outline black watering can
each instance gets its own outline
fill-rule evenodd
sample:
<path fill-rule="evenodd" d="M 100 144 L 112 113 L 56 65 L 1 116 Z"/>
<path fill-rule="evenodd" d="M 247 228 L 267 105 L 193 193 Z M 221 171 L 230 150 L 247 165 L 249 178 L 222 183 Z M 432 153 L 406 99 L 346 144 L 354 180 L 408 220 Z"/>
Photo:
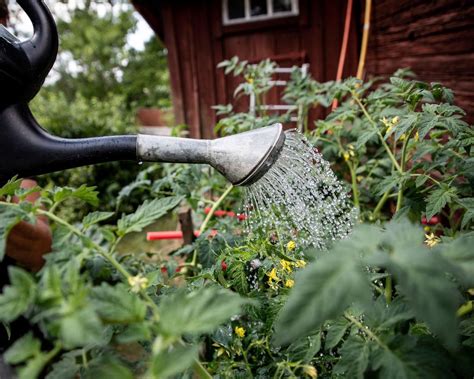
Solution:
<path fill-rule="evenodd" d="M 248 185 L 259 179 L 276 160 L 283 145 L 285 137 L 281 125 L 277 124 L 256 130 L 214 140 L 196 140 L 192 139 L 143 135 L 114 136 L 80 139 L 65 139 L 52 136 L 39 125 L 30 111 L 28 104 L 39 91 L 54 63 L 58 52 L 58 36 L 54 19 L 42 0 L 18 0 L 19 4 L 26 12 L 33 24 L 34 34 L 30 40 L 21 42 L 0 24 L 0 184 L 15 175 L 22 177 L 31 176 L 92 164 L 120 160 L 193 163 L 206 163 L 212 165 L 231 182 L 237 185 Z"/>

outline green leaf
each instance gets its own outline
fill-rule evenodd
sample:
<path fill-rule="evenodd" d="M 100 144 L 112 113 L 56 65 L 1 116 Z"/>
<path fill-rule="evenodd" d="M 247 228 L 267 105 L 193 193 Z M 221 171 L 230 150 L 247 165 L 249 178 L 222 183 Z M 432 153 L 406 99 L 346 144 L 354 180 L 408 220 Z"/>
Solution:
<path fill-rule="evenodd" d="M 52 370 L 48 374 L 45 379 L 75 379 L 80 367 L 76 362 L 76 358 L 69 353 L 64 355 L 61 360 L 57 362 L 52 365 Z"/>
<path fill-rule="evenodd" d="M 321 333 L 319 330 L 317 333 L 312 335 L 301 338 L 291 344 L 287 349 L 290 354 L 293 361 L 297 361 L 301 360 L 305 362 L 305 363 L 309 363 L 320 350 L 321 348 Z"/>
<path fill-rule="evenodd" d="M 334 373 L 342 375 L 344 377 L 363 379 L 369 363 L 369 358 L 371 350 L 373 349 L 374 343 L 370 341 L 365 341 L 360 336 L 354 335 L 355 336 L 350 336 L 339 351 L 341 358 L 334 368 Z"/>
<path fill-rule="evenodd" d="M 445 205 L 456 200 L 457 200 L 457 189 L 454 187 L 450 187 L 443 185 L 442 187 L 435 190 L 431 193 L 427 199 L 426 214 L 426 219 L 431 219 L 435 215 L 439 213 L 443 209 Z"/>
<path fill-rule="evenodd" d="M 126 329 L 115 337 L 117 341 L 122 344 L 128 344 L 132 342 L 149 340 L 151 337 L 151 333 L 150 326 L 145 323 L 137 323 L 128 325 Z"/>
<path fill-rule="evenodd" d="M 114 215 L 114 212 L 104 212 L 94 211 L 96 212 L 92 212 L 85 216 L 83 220 L 82 219 L 83 228 L 86 229 L 95 224 L 108 219 Z"/>
<path fill-rule="evenodd" d="M 447 346 L 455 347 L 458 339 L 458 328 L 456 316 L 456 310 L 461 301 L 459 292 L 452 282 L 447 278 L 446 271 L 451 266 L 440 255 L 434 254 L 426 248 L 414 246 L 410 247 L 405 243 L 391 246 L 393 250 L 391 255 L 386 254 L 377 257 L 378 265 L 385 268 L 394 275 L 398 284 L 397 290 L 405 297 L 418 318 L 425 321 L 431 329 Z"/>
<path fill-rule="evenodd" d="M 81 378 L 84 379 L 133 379 L 134 377 L 132 371 L 121 362 L 117 358 L 109 356 L 102 356 L 97 358 L 90 362 L 89 368 L 85 370 L 85 374 L 81 372 Z"/>
<path fill-rule="evenodd" d="M 420 338 L 407 335 L 398 335 L 388 340 L 385 346 L 374 349 L 371 358 L 373 369 L 378 370 L 378 377 L 390 379 L 435 378 L 453 378 L 453 374 L 450 369 L 451 367 L 447 352 L 439 346 L 436 340 L 427 336 Z"/>
<path fill-rule="evenodd" d="M 362 269 L 357 253 L 342 250 L 340 243 L 331 251 L 321 257 L 295 277 L 296 284 L 278 317 L 276 324 L 275 343 L 280 344 L 287 343 L 308 333 L 312 330 L 319 328 L 326 320 L 332 319 L 338 316 L 355 301 L 367 302 L 370 293 L 368 280 Z"/>
<path fill-rule="evenodd" d="M 98 193 L 95 189 L 97 187 L 87 187 L 85 184 L 77 188 L 67 187 L 57 188 L 53 193 L 53 201 L 56 203 L 61 202 L 67 199 L 72 198 L 78 199 L 86 202 L 94 206 L 99 206 Z"/>
<path fill-rule="evenodd" d="M 81 309 L 77 309 L 65 316 L 60 321 L 60 335 L 65 348 L 70 349 L 77 347 L 83 347 L 89 345 L 99 344 L 102 340 L 104 328 L 99 319 L 92 306 L 87 306 Z"/>
<path fill-rule="evenodd" d="M 5 253 L 8 236 L 13 227 L 18 224 L 21 220 L 25 220 L 29 218 L 29 213 L 19 206 L 9 206 L 0 204 L 0 216 L 1 214 L 0 223 L 0 262 L 2 261 Z"/>
<path fill-rule="evenodd" d="M 449 243 L 438 244 L 434 249 L 433 253 L 439 253 L 449 262 L 462 270 L 463 275 L 457 276 L 466 286 L 474 286 L 474 235 L 464 235 Z"/>
<path fill-rule="evenodd" d="M 130 293 L 125 285 L 119 284 L 114 286 L 104 283 L 99 287 L 94 287 L 91 294 L 92 303 L 101 319 L 108 323 L 131 323 L 143 321 L 146 313 L 146 305 L 140 298 L 138 295 Z"/>
<path fill-rule="evenodd" d="M 182 201 L 183 197 L 179 196 L 170 196 L 172 197 L 167 197 L 150 201 L 145 201 L 133 214 L 125 215 L 118 221 L 118 234 L 122 236 L 132 232 L 140 232 L 147 226 L 164 215 L 170 210 L 174 208 Z"/>
<path fill-rule="evenodd" d="M 0 295 L 0 321 L 9 322 L 14 320 L 28 309 L 34 301 L 36 294 L 36 284 L 32 276 L 24 270 L 13 266 L 9 266 L 8 271 L 11 284 L 4 287 L 3 294 Z"/>
<path fill-rule="evenodd" d="M 198 346 L 194 346 L 188 347 L 180 346 L 170 350 L 162 352 L 153 356 L 150 369 L 153 377 L 164 379 L 180 373 L 188 369 L 194 363 L 198 356 Z"/>
<path fill-rule="evenodd" d="M 330 323 L 327 328 L 327 332 L 325 342 L 325 351 L 333 348 L 340 342 L 347 330 L 351 325 L 347 319 L 343 318 L 340 318 L 334 322 Z"/>
<path fill-rule="evenodd" d="M 459 198 L 458 203 L 462 205 L 466 210 L 465 214 L 463 216 L 461 227 L 464 228 L 473 220 L 474 220 L 474 197 L 468 198 L 460 199 Z"/>
<path fill-rule="evenodd" d="M 19 363 L 23 362 L 41 352 L 41 346 L 40 341 L 33 337 L 32 333 L 28 333 L 19 339 L 5 352 L 4 356 L 5 362 L 15 365 Z"/>
<path fill-rule="evenodd" d="M 5 196 L 13 196 L 18 189 L 20 189 L 22 179 L 17 179 L 16 175 L 15 177 L 11 179 L 4 185 L 0 188 L 0 198 L 4 197 Z"/>
<path fill-rule="evenodd" d="M 187 333 L 196 334 L 211 332 L 231 317 L 240 313 L 242 306 L 251 302 L 230 291 L 217 288 L 218 287 L 210 287 L 187 293 L 181 291 L 166 297 L 160 303 L 161 312 L 160 317 L 160 323 L 162 326 L 162 333 L 177 337 Z"/>

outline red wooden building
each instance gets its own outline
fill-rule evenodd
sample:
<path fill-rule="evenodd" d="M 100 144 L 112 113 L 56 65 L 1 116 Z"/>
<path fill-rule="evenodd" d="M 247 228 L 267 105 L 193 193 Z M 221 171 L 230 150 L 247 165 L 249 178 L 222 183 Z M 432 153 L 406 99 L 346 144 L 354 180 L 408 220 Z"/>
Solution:
<path fill-rule="evenodd" d="M 226 76 L 216 66 L 220 61 L 236 56 L 255 63 L 268 57 L 284 67 L 309 63 L 312 76 L 319 81 L 334 80 L 342 41 L 347 0 L 133 0 L 135 6 L 166 45 L 169 53 L 169 64 L 176 122 L 190 125 L 191 137 L 211 138 L 216 117 L 211 105 L 231 103 L 234 89 L 237 84 L 236 79 Z M 454 90 L 459 104 L 472 114 L 474 109 L 474 2 L 467 0 L 376 0 L 373 5 L 371 27 L 365 75 L 389 75 L 401 67 L 411 67 L 423 81 L 440 81 Z M 354 0 L 352 19 L 344 76 L 355 75 L 359 56 L 364 0 Z"/>

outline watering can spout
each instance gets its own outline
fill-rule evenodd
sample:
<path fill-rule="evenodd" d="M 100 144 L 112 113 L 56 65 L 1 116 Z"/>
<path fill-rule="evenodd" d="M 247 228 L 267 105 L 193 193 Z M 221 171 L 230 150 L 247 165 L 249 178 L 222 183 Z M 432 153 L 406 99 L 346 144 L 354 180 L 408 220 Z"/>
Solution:
<path fill-rule="evenodd" d="M 66 139 L 53 136 L 39 126 L 27 106 L 19 104 L 0 110 L 0 184 L 16 175 L 23 177 L 34 176 L 81 166 L 105 162 L 123 160 L 136 160 L 136 136 L 119 136 L 73 139 Z"/>

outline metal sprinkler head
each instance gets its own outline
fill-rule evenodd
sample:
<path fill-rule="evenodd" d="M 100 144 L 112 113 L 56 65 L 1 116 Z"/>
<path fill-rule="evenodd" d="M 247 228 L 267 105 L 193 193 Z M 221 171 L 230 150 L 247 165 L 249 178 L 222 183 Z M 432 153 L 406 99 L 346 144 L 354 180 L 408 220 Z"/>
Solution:
<path fill-rule="evenodd" d="M 139 160 L 159 162 L 200 163 L 206 163 L 215 168 L 233 184 L 246 186 L 255 182 L 263 176 L 278 158 L 284 144 L 285 138 L 282 125 L 278 123 L 270 126 L 242 133 L 213 140 L 197 140 L 193 139 L 143 135 L 137 135 L 137 152 Z"/>

